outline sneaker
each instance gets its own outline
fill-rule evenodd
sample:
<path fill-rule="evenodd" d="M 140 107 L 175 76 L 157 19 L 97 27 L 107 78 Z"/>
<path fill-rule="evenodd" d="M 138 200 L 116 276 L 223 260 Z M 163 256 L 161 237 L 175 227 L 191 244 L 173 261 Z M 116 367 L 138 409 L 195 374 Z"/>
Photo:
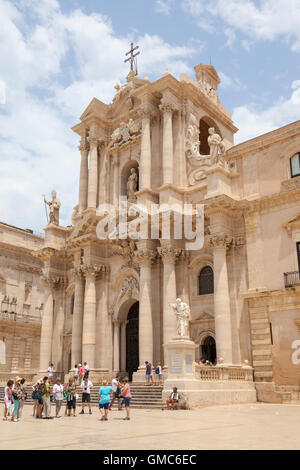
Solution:
<path fill-rule="evenodd" d="M 105 421 L 108 421 L 108 419 L 106 415 L 104 418 Z"/>
<path fill-rule="evenodd" d="M 105 417 L 103 415 L 100 419 L 100 421 L 104 421 L 105 419 Z"/>
<path fill-rule="evenodd" d="M 78 414 L 84 414 L 84 410 L 83 410 Z"/>

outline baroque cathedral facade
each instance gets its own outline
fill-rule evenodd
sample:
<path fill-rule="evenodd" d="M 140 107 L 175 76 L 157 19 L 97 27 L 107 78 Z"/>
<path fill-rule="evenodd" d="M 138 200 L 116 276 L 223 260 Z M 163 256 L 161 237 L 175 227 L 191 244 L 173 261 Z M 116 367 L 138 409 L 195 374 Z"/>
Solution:
<path fill-rule="evenodd" d="M 298 397 L 300 364 L 300 121 L 234 146 L 234 135 L 237 131 L 230 114 L 221 104 L 218 95 L 219 77 L 213 66 L 201 64 L 195 67 L 195 81 L 183 74 L 177 79 L 167 72 L 153 83 L 130 71 L 125 85 L 118 85 L 112 103 L 105 104 L 94 97 L 72 130 L 79 136 L 80 171 L 78 204 L 72 214 L 72 226 L 64 227 L 59 224 L 59 202 L 54 193 L 50 202 L 50 218 L 44 237 L 0 222 L 0 378 L 2 382 L 15 373 L 32 380 L 35 375 L 45 373 L 51 361 L 54 365 L 56 373 L 63 376 L 69 374 L 77 363 L 88 361 L 92 378 L 96 383 L 120 370 L 134 381 L 143 381 L 145 361 L 163 365 L 166 377 L 170 366 L 165 360 L 165 346 L 177 334 L 173 305 L 178 297 L 190 306 L 189 335 L 196 345 L 196 360 L 202 358 L 218 365 L 231 366 L 237 371 L 247 364 L 251 366 L 258 400 L 273 402 Z M 204 206 L 204 242 L 201 249 L 188 251 L 185 239 L 164 239 L 160 230 L 157 238 L 125 239 L 117 236 L 101 241 L 97 235 L 97 226 L 103 215 L 96 209 L 103 204 L 111 204 L 118 213 L 121 196 L 127 197 L 129 205 L 137 203 L 150 208 L 152 204 Z"/>

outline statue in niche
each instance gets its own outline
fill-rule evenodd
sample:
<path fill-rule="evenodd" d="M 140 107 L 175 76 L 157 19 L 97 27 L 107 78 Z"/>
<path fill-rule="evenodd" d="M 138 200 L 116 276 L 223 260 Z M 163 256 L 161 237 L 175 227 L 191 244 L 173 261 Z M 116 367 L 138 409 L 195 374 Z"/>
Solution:
<path fill-rule="evenodd" d="M 138 175 L 135 168 L 131 168 L 130 173 L 130 175 L 127 181 L 127 197 L 129 202 L 136 202 L 136 198 L 135 194 L 137 190 L 138 180 Z"/>
<path fill-rule="evenodd" d="M 52 199 L 51 201 L 47 201 L 44 196 L 44 201 L 49 207 L 49 222 L 47 223 L 51 223 L 55 225 L 59 225 L 59 212 L 61 204 L 57 197 L 57 193 L 54 189 L 51 194 L 52 195 Z"/>
<path fill-rule="evenodd" d="M 212 164 L 216 164 L 220 163 L 223 164 L 224 162 L 225 146 L 222 139 L 219 134 L 216 133 L 214 127 L 210 127 L 208 131 L 209 135 L 208 140 L 208 144 L 210 148 L 210 152 L 211 162 Z"/>
<path fill-rule="evenodd" d="M 170 304 L 173 309 L 176 316 L 177 324 L 177 332 L 178 336 L 183 337 L 189 337 L 189 327 L 190 309 L 189 305 L 181 300 L 180 298 L 177 298 L 175 304 Z"/>

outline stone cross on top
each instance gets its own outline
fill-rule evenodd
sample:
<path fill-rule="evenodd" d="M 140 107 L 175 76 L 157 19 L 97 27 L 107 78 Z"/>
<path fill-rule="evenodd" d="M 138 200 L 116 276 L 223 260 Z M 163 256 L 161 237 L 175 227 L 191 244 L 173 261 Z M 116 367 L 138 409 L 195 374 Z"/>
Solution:
<path fill-rule="evenodd" d="M 136 75 L 138 74 L 137 67 L 137 61 L 136 56 L 140 54 L 140 52 L 136 52 L 134 55 L 134 51 L 135 51 L 140 47 L 138 46 L 133 47 L 133 43 L 131 43 L 131 49 L 125 54 L 126 56 L 129 54 L 130 54 L 130 58 L 129 56 L 126 60 L 124 60 L 125 63 L 130 61 L 130 71 L 134 71 Z"/>

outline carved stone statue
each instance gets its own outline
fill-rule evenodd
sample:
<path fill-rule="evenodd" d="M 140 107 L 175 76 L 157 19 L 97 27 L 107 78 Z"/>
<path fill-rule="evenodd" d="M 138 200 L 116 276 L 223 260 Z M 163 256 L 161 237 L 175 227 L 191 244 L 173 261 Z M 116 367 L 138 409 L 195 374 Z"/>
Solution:
<path fill-rule="evenodd" d="M 177 332 L 178 336 L 185 337 L 189 337 L 189 327 L 190 309 L 189 305 L 181 300 L 180 298 L 177 298 L 175 304 L 170 304 L 173 309 L 176 316 L 177 322 Z"/>
<path fill-rule="evenodd" d="M 219 163 L 224 163 L 225 146 L 220 135 L 216 133 L 214 128 L 212 126 L 208 131 L 209 135 L 208 140 L 208 144 L 210 148 L 210 152 L 211 162 L 213 164 Z"/>
<path fill-rule="evenodd" d="M 59 211 L 61 204 L 59 200 L 57 199 L 55 190 L 53 190 L 51 194 L 52 196 L 52 201 L 47 201 L 44 197 L 44 201 L 49 207 L 49 223 L 56 224 L 54 225 L 59 225 Z"/>
<path fill-rule="evenodd" d="M 191 124 L 187 127 L 186 136 L 186 155 L 189 159 L 193 159 L 200 160 L 201 156 L 199 152 L 199 147 L 200 143 L 199 138 L 199 130 L 196 125 Z"/>
<path fill-rule="evenodd" d="M 109 145 L 109 149 L 110 148 L 114 146 L 123 144 L 127 142 L 128 142 L 136 137 L 140 130 L 140 123 L 134 121 L 130 118 L 128 122 L 129 123 L 121 122 L 119 126 L 119 127 L 115 129 L 113 133 L 111 135 L 111 141 Z"/>
<path fill-rule="evenodd" d="M 130 175 L 127 182 L 127 193 L 128 201 L 131 202 L 136 202 L 136 198 L 135 193 L 137 191 L 138 175 L 135 168 L 131 168 L 130 173 Z"/>

